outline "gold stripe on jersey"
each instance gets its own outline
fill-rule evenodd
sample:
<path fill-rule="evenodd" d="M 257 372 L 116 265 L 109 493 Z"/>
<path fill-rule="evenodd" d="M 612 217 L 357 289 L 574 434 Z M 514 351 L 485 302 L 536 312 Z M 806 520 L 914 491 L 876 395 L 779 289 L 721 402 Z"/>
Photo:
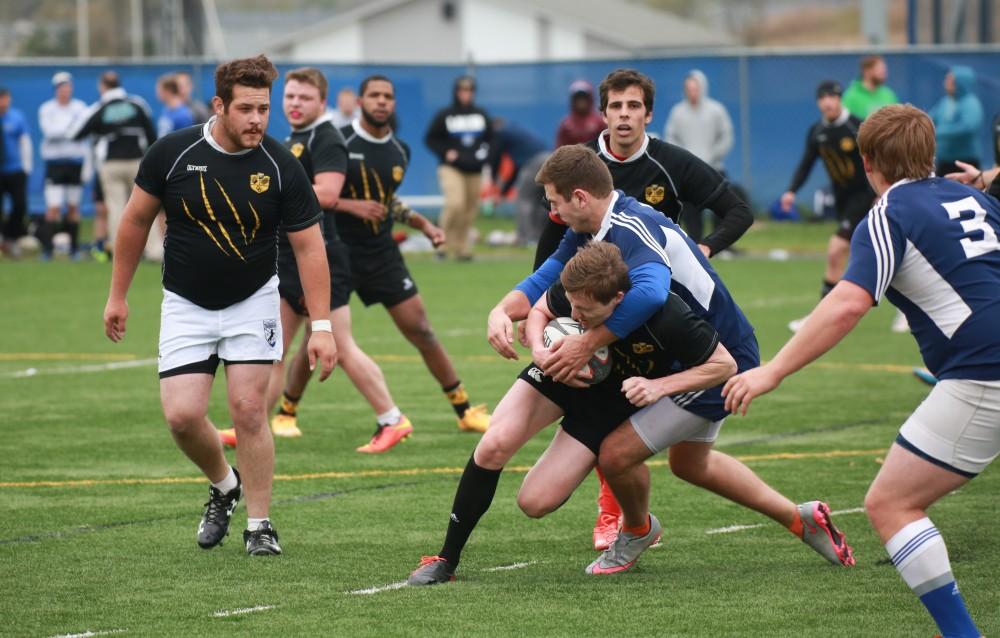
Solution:
<path fill-rule="evenodd" d="M 249 244 L 244 224 L 236 209 L 225 190 L 217 179 L 213 179 L 222 193 L 240 229 L 242 237 L 244 240 L 244 246 Z"/>
<path fill-rule="evenodd" d="M 372 168 L 371 173 L 379 192 L 379 203 L 385 206 L 387 205 L 386 194 L 377 171 Z M 369 225 L 371 226 L 373 234 L 378 234 L 381 223 L 379 220 L 369 220 Z M 364 171 L 364 166 L 362 166 L 362 170 Z"/>
<path fill-rule="evenodd" d="M 259 215 L 255 209 L 252 203 L 248 201 L 248 205 L 252 213 L 253 213 L 255 222 L 254 227 L 251 232 L 250 242 L 253 242 L 255 236 L 261 225 L 261 221 Z"/>
<path fill-rule="evenodd" d="M 364 191 L 364 199 L 369 200 L 371 199 L 371 194 L 369 181 L 367 172 L 367 168 L 364 160 L 360 160 L 360 167 Z"/>
<path fill-rule="evenodd" d="M 229 245 L 235 253 L 241 260 L 246 261 L 242 254 L 241 254 L 223 225 L 216 217 L 213 210 L 207 195 L 206 188 L 202 173 L 199 173 L 199 178 L 203 202 L 207 213 L 210 219 L 216 223 Z"/>
<path fill-rule="evenodd" d="M 348 183 L 349 190 L 351 195 L 351 199 L 358 199 L 358 196 L 356 190 L 353 185 L 353 184 Z"/>
<path fill-rule="evenodd" d="M 821 146 L 819 152 L 833 181 L 839 185 L 845 185 L 853 179 L 854 175 L 854 166 L 853 162 L 834 152 Z"/>
<path fill-rule="evenodd" d="M 199 225 L 202 229 L 223 253 L 228 256 L 230 255 L 223 247 L 208 227 L 204 223 L 193 216 L 188 207 L 186 202 L 183 198 L 181 199 L 184 211 L 191 220 Z"/>

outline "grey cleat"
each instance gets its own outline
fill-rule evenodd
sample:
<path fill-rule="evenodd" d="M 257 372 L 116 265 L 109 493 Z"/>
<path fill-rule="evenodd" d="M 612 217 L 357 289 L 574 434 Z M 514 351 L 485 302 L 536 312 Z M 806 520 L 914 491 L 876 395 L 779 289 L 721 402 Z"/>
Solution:
<path fill-rule="evenodd" d="M 455 568 L 448 563 L 445 559 L 438 556 L 424 556 L 421 560 L 420 564 L 410 575 L 407 581 L 408 585 L 415 586 L 423 586 L 447 583 L 455 580 Z"/>
<path fill-rule="evenodd" d="M 256 531 L 244 530 L 243 535 L 247 553 L 249 556 L 281 555 L 282 551 L 278 541 L 278 532 L 271 526 L 269 521 L 265 520 Z"/>
<path fill-rule="evenodd" d="M 234 469 L 237 480 L 237 487 L 225 494 L 214 487 L 209 487 L 210 499 L 205 504 L 205 509 L 199 525 L 197 539 L 198 545 L 204 549 L 209 549 L 219 544 L 228 533 L 231 517 L 242 495 L 242 484 L 238 471 Z"/>
<path fill-rule="evenodd" d="M 853 566 L 855 562 L 852 548 L 847 544 L 844 534 L 837 529 L 832 522 L 830 509 L 828 505 L 820 501 L 810 501 L 797 506 L 803 527 L 802 540 L 814 550 L 834 565 Z"/>
<path fill-rule="evenodd" d="M 643 536 L 636 536 L 623 530 L 620 531 L 611 546 L 586 568 L 586 574 L 611 574 L 628 571 L 633 567 L 641 553 L 659 541 L 662 534 L 662 527 L 655 515 L 649 514 L 650 526 L 649 532 Z"/>

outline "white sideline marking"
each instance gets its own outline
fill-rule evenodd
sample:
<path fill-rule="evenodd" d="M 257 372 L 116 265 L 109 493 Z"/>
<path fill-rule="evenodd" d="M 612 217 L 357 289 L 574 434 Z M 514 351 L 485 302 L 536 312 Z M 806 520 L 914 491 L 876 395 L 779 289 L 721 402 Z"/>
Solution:
<path fill-rule="evenodd" d="M 526 562 L 520 562 L 507 565 L 498 566 L 489 568 L 482 571 L 489 572 L 494 572 L 514 570 L 519 569 L 530 566 L 535 564 L 539 561 L 530 561 Z"/>
<path fill-rule="evenodd" d="M 769 523 L 757 523 L 759 524 L 739 525 L 733 525 L 725 527 L 706 530 L 705 533 L 710 535 L 717 534 L 731 533 L 735 532 L 764 527 L 770 525 Z M 861 513 L 865 511 L 863 507 L 856 507 L 843 510 L 831 511 L 831 515 L 843 515 Z"/>
<path fill-rule="evenodd" d="M 346 593 L 357 595 L 369 595 L 392 590 L 400 589 L 407 586 L 407 581 L 401 581 L 382 586 L 374 586 L 369 588 L 350 591 Z"/>
<path fill-rule="evenodd" d="M 112 630 L 90 631 L 89 630 L 81 633 L 67 634 L 61 634 L 50 638 L 91 638 L 91 637 L 108 635 L 126 633 L 128 629 L 114 629 Z"/>
<path fill-rule="evenodd" d="M 400 589 L 408 586 L 407 581 L 400 581 L 382 586 L 375 586 L 368 588 L 349 591 L 345 593 L 356 595 L 370 595 L 387 591 Z M 480 571 L 487 572 L 494 572 L 515 570 L 537 564 L 539 561 L 528 561 L 486 568 Z"/>
<path fill-rule="evenodd" d="M 66 366 L 38 369 L 33 367 L 22 370 L 2 374 L 0 377 L 11 378 L 23 378 L 41 375 L 70 374 L 85 372 L 98 372 L 143 367 L 151 366 L 157 363 L 156 358 L 105 363 L 74 366 Z"/>
<path fill-rule="evenodd" d="M 239 608 L 232 610 L 221 610 L 213 613 L 212 617 L 220 618 L 268 610 L 276 608 L 276 605 L 259 605 L 254 607 L 244 608 Z"/>

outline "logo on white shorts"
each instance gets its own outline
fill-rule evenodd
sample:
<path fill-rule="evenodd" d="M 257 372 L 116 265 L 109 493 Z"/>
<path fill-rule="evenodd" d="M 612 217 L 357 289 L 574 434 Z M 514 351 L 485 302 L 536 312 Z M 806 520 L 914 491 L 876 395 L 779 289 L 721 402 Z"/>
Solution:
<path fill-rule="evenodd" d="M 269 346 L 273 348 L 276 344 L 277 338 L 276 331 L 277 333 L 277 321 L 272 319 L 263 320 L 264 337 Z"/>
<path fill-rule="evenodd" d="M 535 382 L 540 383 L 542 382 L 543 373 L 539 368 L 532 366 L 528 371 L 528 376 L 532 378 Z"/>

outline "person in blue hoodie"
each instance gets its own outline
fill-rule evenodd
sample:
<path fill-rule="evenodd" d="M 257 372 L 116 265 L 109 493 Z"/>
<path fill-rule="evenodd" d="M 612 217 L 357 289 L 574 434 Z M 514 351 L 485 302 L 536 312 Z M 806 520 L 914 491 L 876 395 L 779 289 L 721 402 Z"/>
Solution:
<path fill-rule="evenodd" d="M 935 127 L 937 151 L 936 162 L 936 174 L 942 176 L 959 170 L 955 164 L 957 159 L 979 168 L 981 153 L 979 137 L 984 118 L 982 104 L 974 92 L 975 75 L 972 69 L 966 66 L 952 66 L 944 80 L 945 95 L 929 112 Z"/>

